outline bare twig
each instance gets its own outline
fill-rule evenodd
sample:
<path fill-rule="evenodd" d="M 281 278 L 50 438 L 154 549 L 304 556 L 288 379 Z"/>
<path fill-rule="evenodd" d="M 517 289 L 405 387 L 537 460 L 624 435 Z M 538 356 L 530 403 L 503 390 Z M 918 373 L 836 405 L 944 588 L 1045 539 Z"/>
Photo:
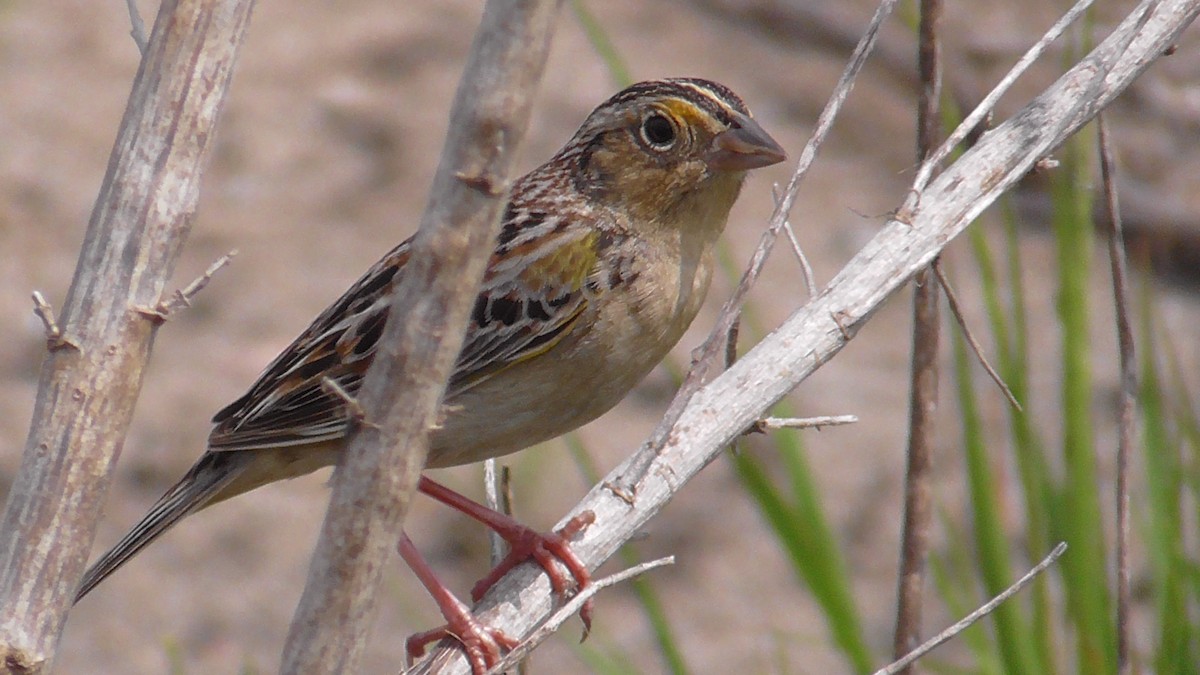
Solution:
<path fill-rule="evenodd" d="M 987 359 L 980 344 L 969 327 L 956 294 L 948 280 L 941 265 L 936 263 L 933 268 L 939 283 L 947 299 L 949 307 L 968 345 L 987 374 L 1000 390 L 1010 405 L 1017 411 L 1023 411 L 1022 407 L 1009 387 Z"/>
<path fill-rule="evenodd" d="M 508 465 L 502 465 L 494 458 L 488 458 L 484 464 L 485 505 L 494 510 L 509 515 L 513 515 L 513 497 L 511 487 L 511 473 Z M 510 551 L 509 543 L 495 531 L 488 529 L 490 564 L 494 568 L 500 564 Z M 527 659 L 519 662 L 516 667 L 518 675 L 525 675 L 531 662 Z"/>
<path fill-rule="evenodd" d="M 912 312 L 913 316 L 909 419 L 900 556 L 897 580 L 897 605 L 893 639 L 893 655 L 898 658 L 912 649 L 920 641 L 926 563 L 932 525 L 933 505 L 931 481 L 934 426 L 938 401 L 940 315 L 938 287 L 929 268 L 915 275 L 913 286 Z M 917 104 L 917 160 L 921 161 L 929 155 L 939 134 L 941 75 L 939 26 L 942 14 L 942 0 L 921 0 L 918 50 L 919 92 Z M 930 267 L 938 265 L 936 257 Z"/>
<path fill-rule="evenodd" d="M 73 349 L 53 349 L 46 358 L 25 450 L 0 523 L 0 663 L 13 672 L 37 673 L 50 664 L 89 551 L 114 464 L 132 416 L 156 330 L 152 322 L 123 320 L 131 307 L 149 306 L 161 298 L 189 228 L 198 199 L 200 179 L 211 155 L 215 128 L 253 4 L 252 0 L 213 0 L 194 2 L 164 1 L 131 93 L 87 230 L 74 277 L 59 319 Z"/>
<path fill-rule="evenodd" d="M 484 477 L 485 505 L 494 510 L 499 510 L 501 498 L 500 493 L 500 478 L 497 468 L 498 464 L 495 458 L 489 458 L 484 463 Z M 494 568 L 507 554 L 506 542 L 495 531 L 489 531 L 490 564 Z"/>
<path fill-rule="evenodd" d="M 816 293 L 816 282 L 812 267 L 802 249 L 796 236 L 793 228 L 789 220 L 785 220 L 783 229 L 801 266 L 802 273 L 809 300 Z"/>
<path fill-rule="evenodd" d="M 602 590 L 637 577 L 657 568 L 674 564 L 675 560 L 674 555 L 642 563 L 600 579 L 595 580 L 551 615 L 549 619 L 525 640 L 505 656 L 495 667 L 488 671 L 490 675 L 497 675 L 513 667 L 523 659 L 539 644 L 555 632 L 568 620 L 581 610 L 584 604 Z"/>
<path fill-rule="evenodd" d="M 32 294 L 35 315 L 42 321 L 48 350 L 53 351 L 67 347 L 78 349 L 78 345 L 63 333 L 55 318 L 53 308 L 40 292 L 35 290 Z"/>
<path fill-rule="evenodd" d="M 789 219 L 785 219 L 783 223 L 783 230 L 800 264 L 802 273 L 809 299 L 816 293 L 816 284 L 815 277 L 810 263 L 803 251 Z M 781 197 L 778 193 L 778 187 L 776 183 L 772 188 L 772 195 L 775 205 L 779 204 Z"/>
<path fill-rule="evenodd" d="M 1116 462 L 1117 468 L 1116 486 L 1117 568 L 1116 613 L 1118 673 L 1125 675 L 1134 672 L 1130 651 L 1131 593 L 1129 499 L 1129 460 L 1133 446 L 1138 378 L 1135 340 L 1130 318 L 1126 259 L 1121 215 L 1116 184 L 1116 168 L 1104 116 L 1097 118 L 1102 180 L 1108 216 L 1106 231 L 1112 279 L 1120 364 L 1119 432 Z"/>
<path fill-rule="evenodd" d="M 136 5 L 136 0 L 126 0 L 127 9 L 129 14 L 131 25 L 131 30 L 130 35 L 134 41 L 141 55 L 144 57 L 147 50 L 147 39 L 145 31 L 145 26 L 138 9 Z"/>
<path fill-rule="evenodd" d="M 206 269 L 204 273 L 182 289 L 176 289 L 168 300 L 160 300 L 151 308 L 137 308 L 140 313 L 159 323 L 166 321 L 175 313 L 191 306 L 191 302 L 198 293 L 205 288 L 212 279 L 216 272 L 228 264 L 237 253 L 235 249 L 217 259 Z"/>
<path fill-rule="evenodd" d="M 1012 585 L 983 605 L 906 655 L 874 673 L 874 675 L 893 675 L 901 672 L 917 660 L 959 634 L 978 620 L 991 613 L 1004 602 L 1027 586 L 1035 578 L 1056 561 L 1067 549 L 1066 542 L 1060 542 L 1045 558 Z"/>
<path fill-rule="evenodd" d="M 378 428 L 376 424 L 367 418 L 367 414 L 357 399 L 331 377 L 325 376 L 320 379 L 321 389 L 335 396 L 345 404 L 348 415 L 356 424 Z"/>
<path fill-rule="evenodd" d="M 34 302 L 34 312 L 42 321 L 44 328 L 45 336 L 48 342 L 53 342 L 59 340 L 62 336 L 62 332 L 56 321 L 53 309 L 40 292 L 35 289 L 32 293 L 32 298 Z"/>
<path fill-rule="evenodd" d="M 164 304 L 160 303 L 159 307 L 168 314 L 179 309 L 188 307 L 196 295 L 207 286 L 212 279 L 216 272 L 231 262 L 232 258 L 236 256 L 238 252 L 235 248 L 219 258 L 208 267 L 201 276 L 192 281 L 188 286 L 181 290 L 176 291 L 170 301 Z"/>
<path fill-rule="evenodd" d="M 493 510 L 508 515 L 512 515 L 513 504 L 511 488 L 511 474 L 508 466 L 500 466 L 496 458 L 488 458 L 484 464 L 485 504 Z M 508 544 L 497 532 L 489 530 L 490 556 L 490 564 L 494 567 L 500 563 L 508 553 L 509 548 Z"/>
<path fill-rule="evenodd" d="M 540 79 L 561 0 L 488 0 L 455 98 L 446 144 L 406 270 L 395 291 L 389 314 L 406 320 L 386 322 L 377 355 L 366 373 L 358 398 L 372 426 L 358 426 L 347 439 L 345 453 L 333 477 L 331 499 L 305 587 L 288 636 L 281 669 L 283 673 L 359 672 L 383 568 L 400 533 L 428 451 L 428 430 L 435 426 L 446 379 L 461 348 L 470 309 L 499 229 L 499 219 L 519 145 L 526 130 L 534 91 Z M 456 274 L 436 273 L 454 267 Z"/>
<path fill-rule="evenodd" d="M 768 417 L 760 419 L 753 424 L 749 432 L 763 432 L 781 429 L 799 429 L 810 428 L 819 430 L 825 427 L 846 425 L 859 422 L 859 418 L 854 415 L 836 415 L 832 416 L 823 416 L 800 418 L 786 418 Z"/>

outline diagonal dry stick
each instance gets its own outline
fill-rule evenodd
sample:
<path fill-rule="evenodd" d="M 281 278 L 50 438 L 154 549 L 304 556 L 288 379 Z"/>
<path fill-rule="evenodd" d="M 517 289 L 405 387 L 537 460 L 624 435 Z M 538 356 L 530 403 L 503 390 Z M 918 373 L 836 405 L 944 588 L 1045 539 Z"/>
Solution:
<path fill-rule="evenodd" d="M 592 569 L 602 564 L 655 515 L 678 490 L 769 408 L 833 356 L 885 300 L 925 266 L 977 216 L 1030 170 L 1034 164 L 1095 116 L 1173 43 L 1200 11 L 1200 0 L 1145 0 L 1101 44 L 1022 109 L 983 136 L 980 141 L 912 198 L 903 218 L 893 217 L 813 300 L 800 309 L 726 371 L 696 391 L 657 450 L 647 443 L 608 475 L 560 522 L 560 526 L 584 511 L 594 512 L 596 522 L 573 543 L 573 551 Z M 523 636 L 552 612 L 555 603 L 548 577 L 534 565 L 521 565 L 504 577 L 475 608 L 478 619 L 513 636 Z M 459 649 L 440 648 L 414 667 L 412 673 L 465 673 L 469 668 Z"/>
<path fill-rule="evenodd" d="M 954 317 L 968 346 L 989 377 L 1000 390 L 1010 405 L 1017 411 L 1023 411 L 1022 407 L 1010 388 L 986 357 L 984 351 L 967 322 L 956 294 L 945 273 L 941 264 L 934 264 L 933 268 L 938 282 L 946 296 L 951 313 Z"/>
<path fill-rule="evenodd" d="M 894 675 L 903 671 L 920 658 L 959 634 L 980 619 L 991 613 L 1004 602 L 1024 588 L 1058 559 L 1067 549 L 1066 542 L 1060 542 L 1045 558 L 1008 588 L 968 615 L 899 659 L 874 673 L 874 675 Z"/>

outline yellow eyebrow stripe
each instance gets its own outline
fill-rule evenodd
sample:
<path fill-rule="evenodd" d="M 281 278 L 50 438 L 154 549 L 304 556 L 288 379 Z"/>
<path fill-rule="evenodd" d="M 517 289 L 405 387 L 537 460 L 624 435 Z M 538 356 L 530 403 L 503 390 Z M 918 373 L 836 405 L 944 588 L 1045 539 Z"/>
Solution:
<path fill-rule="evenodd" d="M 684 127 L 693 127 L 697 126 L 710 129 L 716 129 L 719 123 L 712 115 L 693 103 L 680 98 L 671 98 L 663 101 L 661 105 Z"/>

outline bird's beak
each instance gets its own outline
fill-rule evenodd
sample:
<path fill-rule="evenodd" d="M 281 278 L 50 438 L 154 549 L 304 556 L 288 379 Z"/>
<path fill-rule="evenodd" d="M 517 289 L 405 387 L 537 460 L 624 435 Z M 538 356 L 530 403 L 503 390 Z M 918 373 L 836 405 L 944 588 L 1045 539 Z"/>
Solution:
<path fill-rule="evenodd" d="M 733 111 L 734 125 L 714 137 L 706 158 L 706 163 L 710 168 L 723 171 L 744 171 L 776 164 L 786 159 L 786 154 L 782 147 L 756 122 L 748 116 Z"/>

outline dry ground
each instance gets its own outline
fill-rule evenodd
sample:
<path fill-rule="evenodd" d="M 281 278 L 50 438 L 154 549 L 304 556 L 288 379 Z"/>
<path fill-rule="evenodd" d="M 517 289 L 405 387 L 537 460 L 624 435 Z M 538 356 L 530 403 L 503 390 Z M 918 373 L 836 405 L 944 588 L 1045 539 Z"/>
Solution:
<path fill-rule="evenodd" d="M 264 364 L 386 249 L 413 232 L 440 146 L 448 107 L 480 9 L 477 0 L 327 3 L 260 1 L 221 127 L 214 162 L 204 182 L 200 211 L 175 281 L 181 286 L 230 248 L 241 253 L 189 310 L 160 331 L 151 369 L 97 538 L 97 549 L 113 542 L 201 452 L 211 414 L 246 388 Z M 138 59 L 121 2 L 0 3 L 0 446 L 0 487 L 13 479 L 31 409 L 44 342 L 27 297 L 36 288 L 58 303 L 64 295 Z M 63 673 L 163 673 L 176 658 L 188 673 L 272 672 L 302 585 L 326 498 L 325 474 L 267 488 L 188 521 L 95 591 L 70 617 L 57 669 Z M 717 461 L 651 524 L 641 545 L 644 555 L 676 554 L 678 565 L 653 574 L 692 665 L 700 672 L 835 672 L 845 667 L 832 648 L 812 598 L 800 586 L 725 462 Z M 688 74 L 721 80 L 742 94 L 766 128 L 797 154 L 870 9 L 869 4 L 611 0 L 590 3 L 639 78 Z M 809 414 L 855 413 L 863 420 L 853 427 L 807 434 L 812 462 L 854 577 L 855 592 L 877 653 L 884 655 L 890 643 L 905 431 L 907 302 L 897 297 L 842 354 L 793 395 L 794 407 Z M 902 199 L 912 165 L 912 45 L 906 31 L 894 25 L 806 185 L 793 220 L 821 281 L 829 279 Z M 1199 103 L 1194 54 L 1165 60 L 1127 97 L 1116 120 L 1128 185 L 1144 206 L 1143 221 L 1195 229 L 1197 204 L 1193 167 Z M 948 3 L 951 65 L 956 96 L 970 102 L 1056 15 L 1044 3 Z M 575 21 L 564 13 L 524 156 L 526 168 L 549 156 L 614 85 Z M 519 510 L 532 524 L 548 525 L 587 489 L 558 442 L 513 457 Z M 409 520 L 411 534 L 453 586 L 464 591 L 486 568 L 486 537 L 456 516 L 423 502 Z M 436 622 L 433 606 L 398 560 L 388 575 L 365 672 L 396 672 L 405 636 Z M 672 393 L 665 373 L 657 372 L 616 410 L 580 432 L 604 468 L 611 467 L 646 435 Z M 1056 397 L 1051 242 L 1034 227 L 1020 244 L 1029 263 L 1035 337 L 1046 344 L 1035 390 L 1036 404 L 1052 406 Z M 627 589 L 600 598 L 594 642 L 623 648 L 644 672 L 660 671 L 645 623 Z M 744 261 L 769 211 L 771 183 L 787 179 L 787 166 L 756 173 L 731 221 L 728 243 Z M 805 299 L 795 260 L 781 249 L 754 299 L 770 326 Z M 1108 437 L 1115 369 L 1103 280 L 1097 276 L 1097 412 Z M 950 403 L 937 457 L 938 497 L 952 514 L 963 488 Z M 533 673 L 579 671 L 570 634 L 536 653 Z M 1166 316 L 1178 335 L 1194 334 L 1197 307 L 1188 292 L 1169 291 Z M 976 281 L 961 242 L 948 255 L 965 299 L 974 306 Z M 706 312 L 676 352 L 681 360 L 696 345 L 728 287 L 717 285 Z M 477 468 L 440 476 L 477 495 Z M 1022 93 L 1053 79 L 1053 62 L 1029 76 Z M 1200 342 L 1178 341 L 1194 364 Z M 764 21 L 761 12 L 778 4 L 789 9 Z M 987 413 L 1000 417 L 1000 399 L 994 396 Z"/>

